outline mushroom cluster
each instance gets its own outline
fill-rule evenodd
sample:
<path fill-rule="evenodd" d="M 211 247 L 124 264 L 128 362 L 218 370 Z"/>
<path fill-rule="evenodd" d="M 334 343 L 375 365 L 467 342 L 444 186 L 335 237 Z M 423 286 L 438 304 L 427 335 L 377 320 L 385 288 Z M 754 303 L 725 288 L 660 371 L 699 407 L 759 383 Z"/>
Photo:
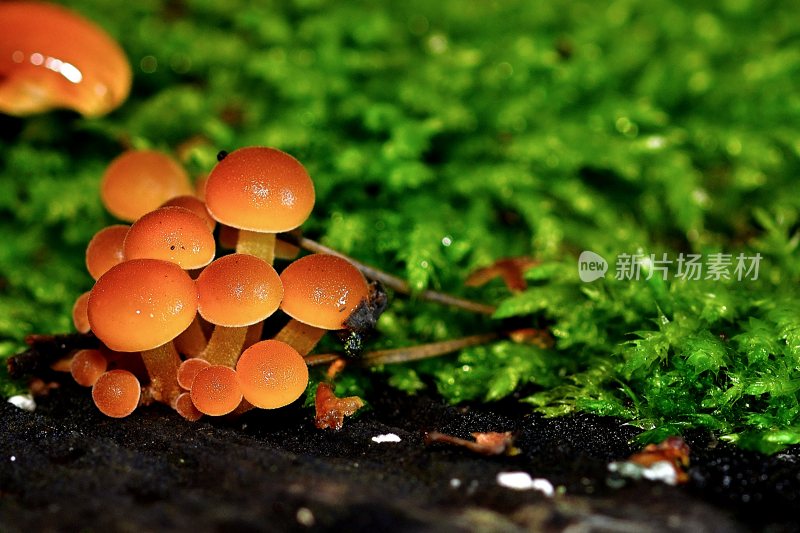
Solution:
<path fill-rule="evenodd" d="M 167 155 L 153 151 L 127 151 L 110 164 L 102 179 L 101 198 L 108 211 L 125 223 L 102 228 L 87 244 L 86 266 L 96 285 L 78 298 L 72 311 L 77 331 L 94 334 L 102 344 L 98 350 L 84 350 L 74 355 L 70 367 L 76 383 L 92 388 L 92 396 L 98 409 L 109 417 L 125 417 L 141 405 L 153 402 L 168 404 L 188 420 L 244 412 L 252 408 L 273 409 L 289 405 L 301 396 L 309 384 L 306 357 L 327 330 L 343 330 L 351 314 L 368 300 L 369 287 L 362 273 L 344 258 L 323 254 L 307 255 L 288 264 L 279 275 L 273 266 L 274 258 L 294 260 L 299 249 L 280 245 L 275 234 L 295 229 L 306 221 L 314 205 L 314 186 L 304 167 L 293 157 L 275 148 L 249 147 L 220 155 L 218 163 L 194 193 L 185 170 Z M 291 318 L 273 338 L 264 338 L 264 323 L 280 310 Z M 217 254 L 228 246 L 235 248 L 231 253 Z"/>

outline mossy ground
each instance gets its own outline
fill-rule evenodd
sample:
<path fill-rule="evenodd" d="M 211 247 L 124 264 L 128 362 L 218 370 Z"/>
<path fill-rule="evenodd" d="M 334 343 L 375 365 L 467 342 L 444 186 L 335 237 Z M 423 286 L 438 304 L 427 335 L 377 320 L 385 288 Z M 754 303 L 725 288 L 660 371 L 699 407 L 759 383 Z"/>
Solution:
<path fill-rule="evenodd" d="M 104 118 L 90 121 L 64 111 L 25 119 L 0 117 L 0 354 L 17 352 L 26 333 L 70 331 L 70 308 L 75 297 L 92 286 L 83 266 L 83 247 L 93 233 L 113 220 L 102 210 L 96 193 L 104 166 L 125 147 L 154 147 L 176 153 L 195 176 L 210 170 L 218 150 L 256 144 L 272 145 L 292 153 L 307 166 L 317 186 L 317 205 L 305 232 L 327 244 L 408 279 L 416 290 L 435 288 L 500 305 L 496 319 L 487 319 L 417 301 L 395 298 L 380 323 L 375 347 L 401 346 L 500 328 L 503 317 L 553 331 L 557 345 L 548 350 L 502 342 L 447 358 L 346 376 L 341 388 L 391 385 L 407 391 L 434 387 L 452 401 L 500 398 L 522 389 L 534 407 L 553 415 L 579 410 L 627 418 L 656 436 L 697 426 L 766 452 L 800 441 L 800 325 L 797 174 L 800 169 L 800 20 L 793 2 L 720 1 L 712 6 L 693 2 L 652 1 L 501 3 L 421 2 L 214 2 L 202 0 L 121 4 L 104 0 L 66 2 L 117 36 L 136 70 L 133 95 L 123 108 Z M 614 279 L 614 256 L 636 254 L 761 255 L 759 280 Z M 513 297 L 498 283 L 478 290 L 462 287 L 467 273 L 500 257 L 535 256 L 543 265 L 528 272 L 530 289 Z M 577 256 L 589 249 L 613 261 L 605 279 L 583 284 L 577 274 Z"/>

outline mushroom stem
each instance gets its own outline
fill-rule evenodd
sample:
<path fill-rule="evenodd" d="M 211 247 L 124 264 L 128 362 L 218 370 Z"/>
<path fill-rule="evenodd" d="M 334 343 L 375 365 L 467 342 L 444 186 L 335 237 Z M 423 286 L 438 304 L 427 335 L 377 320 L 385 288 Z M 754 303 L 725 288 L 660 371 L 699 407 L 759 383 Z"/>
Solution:
<path fill-rule="evenodd" d="M 276 238 L 274 233 L 263 233 L 240 229 L 236 247 L 236 253 L 247 254 L 258 257 L 271 265 L 274 263 L 275 251 L 275 242 Z"/>
<path fill-rule="evenodd" d="M 200 356 L 206 348 L 208 341 L 203 331 L 197 315 L 187 329 L 183 332 L 173 341 L 177 350 L 179 353 L 191 358 Z"/>
<path fill-rule="evenodd" d="M 248 348 L 257 342 L 260 341 L 263 333 L 264 322 L 260 321 L 255 324 L 248 326 L 246 336 L 243 345 L 243 350 Z"/>
<path fill-rule="evenodd" d="M 172 341 L 153 349 L 141 351 L 141 355 L 151 380 L 151 388 L 155 400 L 171 405 L 177 397 L 182 392 L 177 381 L 177 371 L 181 361 Z"/>
<path fill-rule="evenodd" d="M 326 330 L 305 324 L 295 319 L 291 319 L 278 333 L 273 340 L 281 341 L 293 347 L 300 355 L 305 356 L 312 351 L 325 333 Z"/>
<path fill-rule="evenodd" d="M 443 341 L 401 348 L 375 351 L 365 353 L 358 363 L 365 366 L 376 366 L 384 364 L 392 364 L 409 362 L 449 354 L 468 347 L 485 344 L 499 338 L 499 333 L 487 333 Z M 332 362 L 340 358 L 338 354 L 328 353 L 330 354 L 319 354 L 305 357 L 306 363 L 310 366 L 320 365 Z"/>
<path fill-rule="evenodd" d="M 284 233 L 279 236 L 283 241 L 295 244 L 308 251 L 315 253 L 323 253 L 337 256 L 347 260 L 362 272 L 367 278 L 381 282 L 384 286 L 388 287 L 401 294 L 411 295 L 412 291 L 408 282 L 398 277 L 371 266 L 366 265 L 344 254 L 305 237 Z M 496 307 L 431 290 L 426 290 L 414 295 L 421 299 L 458 308 L 475 313 L 491 315 L 495 312 Z"/>
<path fill-rule="evenodd" d="M 248 330 L 248 326 L 240 327 L 236 327 L 216 326 L 212 335 L 204 352 L 200 357 L 207 360 L 212 365 L 218 365 L 234 367 L 243 349 Z"/>

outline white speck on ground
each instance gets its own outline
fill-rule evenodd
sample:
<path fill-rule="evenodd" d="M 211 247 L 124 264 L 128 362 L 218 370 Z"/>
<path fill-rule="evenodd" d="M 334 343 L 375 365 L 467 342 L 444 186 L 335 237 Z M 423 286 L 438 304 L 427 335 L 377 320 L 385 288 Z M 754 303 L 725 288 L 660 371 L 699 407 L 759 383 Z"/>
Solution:
<path fill-rule="evenodd" d="M 311 510 L 305 507 L 302 507 L 297 510 L 296 517 L 297 522 L 302 525 L 307 527 L 311 527 L 315 525 L 315 518 Z"/>
<path fill-rule="evenodd" d="M 552 497 L 555 492 L 554 488 L 551 482 L 543 478 L 532 478 L 527 472 L 499 472 L 496 477 L 497 483 L 501 486 L 515 490 L 536 490 L 543 493 L 546 497 Z"/>
<path fill-rule="evenodd" d="M 9 398 L 8 402 L 23 410 L 31 412 L 35 411 L 36 407 L 36 404 L 33 398 L 29 393 L 25 395 L 16 395 Z"/>
<path fill-rule="evenodd" d="M 401 441 L 401 438 L 397 435 L 393 433 L 384 434 L 372 437 L 371 441 L 378 443 L 385 443 L 389 442 L 392 443 Z"/>
<path fill-rule="evenodd" d="M 670 461 L 658 461 L 647 467 L 642 466 L 635 463 L 624 461 L 619 462 L 613 462 L 608 465 L 608 471 L 617 473 L 623 477 L 634 479 L 645 479 L 653 481 L 660 481 L 673 486 L 677 484 L 678 480 L 678 476 L 674 466 Z"/>

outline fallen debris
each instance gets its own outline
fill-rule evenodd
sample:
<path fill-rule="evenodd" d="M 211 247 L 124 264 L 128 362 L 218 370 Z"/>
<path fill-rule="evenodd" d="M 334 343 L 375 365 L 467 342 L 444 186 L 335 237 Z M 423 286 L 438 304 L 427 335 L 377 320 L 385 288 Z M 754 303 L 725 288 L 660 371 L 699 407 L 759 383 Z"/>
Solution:
<path fill-rule="evenodd" d="M 682 484 L 688 482 L 689 478 L 685 470 L 689 463 L 690 448 L 680 437 L 670 437 L 658 444 L 649 444 L 641 452 L 634 454 L 626 461 L 618 461 L 608 464 L 608 470 L 623 477 L 633 479 L 646 479 L 654 481 L 660 481 L 670 485 Z"/>
<path fill-rule="evenodd" d="M 401 442 L 401 438 L 397 435 L 393 433 L 387 433 L 389 434 L 384 434 L 372 437 L 371 441 L 378 443 L 392 443 Z"/>
<path fill-rule="evenodd" d="M 542 478 L 533 478 L 526 472 L 517 471 L 515 472 L 502 472 L 498 473 L 496 478 L 498 485 L 515 490 L 536 490 L 548 497 L 553 497 L 555 493 L 555 489 L 549 480 Z"/>
<path fill-rule="evenodd" d="M 345 416 L 350 416 L 364 406 L 363 400 L 357 396 L 353 396 L 342 398 L 337 398 L 334 393 L 332 386 L 326 383 L 320 383 L 317 388 L 315 399 L 315 407 L 316 411 L 315 422 L 317 428 L 338 430 L 342 428 Z"/>
<path fill-rule="evenodd" d="M 426 445 L 434 443 L 443 443 L 466 448 L 474 452 L 485 455 L 517 455 L 520 451 L 513 446 L 514 436 L 512 432 L 488 432 L 482 433 L 478 432 L 472 433 L 475 441 L 468 440 L 434 431 L 425 433 L 424 440 Z"/>

